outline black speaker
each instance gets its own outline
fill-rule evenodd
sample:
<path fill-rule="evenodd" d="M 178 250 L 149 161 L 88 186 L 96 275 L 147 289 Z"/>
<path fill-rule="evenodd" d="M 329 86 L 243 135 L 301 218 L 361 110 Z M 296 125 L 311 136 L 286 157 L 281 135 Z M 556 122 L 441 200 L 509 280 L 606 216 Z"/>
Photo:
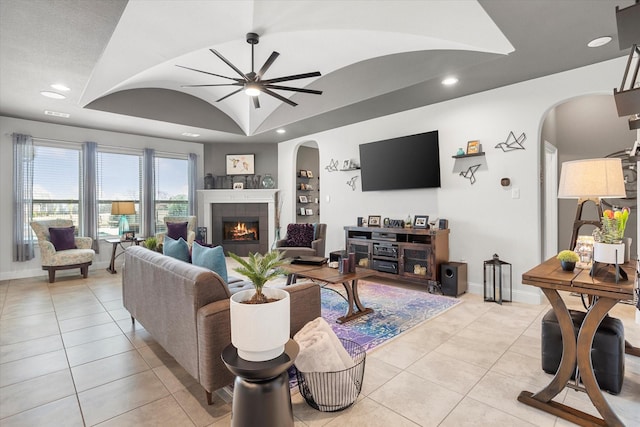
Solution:
<path fill-rule="evenodd" d="M 466 292 L 468 287 L 467 276 L 467 264 L 458 262 L 441 263 L 440 268 L 441 288 L 443 295 L 456 297 Z"/>

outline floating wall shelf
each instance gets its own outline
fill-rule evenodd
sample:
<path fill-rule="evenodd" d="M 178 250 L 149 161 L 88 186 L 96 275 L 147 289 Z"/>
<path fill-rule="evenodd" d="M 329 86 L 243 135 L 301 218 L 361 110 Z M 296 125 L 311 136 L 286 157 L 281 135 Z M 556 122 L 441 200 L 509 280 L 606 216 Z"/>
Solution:
<path fill-rule="evenodd" d="M 464 158 L 481 156 L 485 156 L 485 152 L 481 152 L 479 153 L 455 155 L 451 157 L 455 159 Z"/>

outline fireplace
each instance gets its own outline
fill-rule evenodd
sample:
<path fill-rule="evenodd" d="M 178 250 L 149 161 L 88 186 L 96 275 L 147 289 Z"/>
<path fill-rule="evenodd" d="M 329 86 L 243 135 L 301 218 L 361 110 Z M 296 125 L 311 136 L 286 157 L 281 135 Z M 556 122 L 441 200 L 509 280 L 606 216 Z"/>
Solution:
<path fill-rule="evenodd" d="M 259 241 L 259 217 L 222 217 L 223 233 L 223 244 L 230 242 L 252 242 Z"/>
<path fill-rule="evenodd" d="M 210 228 L 211 232 L 207 235 L 208 243 L 215 245 L 223 245 L 225 252 L 232 252 L 241 256 L 246 256 L 250 253 L 266 253 L 272 245 L 275 238 L 275 215 L 278 189 L 247 189 L 245 190 L 198 190 L 198 201 L 199 223 Z M 223 220 L 229 218 L 236 221 L 233 226 L 237 226 L 238 218 L 258 222 L 256 240 L 230 240 L 225 234 Z"/>

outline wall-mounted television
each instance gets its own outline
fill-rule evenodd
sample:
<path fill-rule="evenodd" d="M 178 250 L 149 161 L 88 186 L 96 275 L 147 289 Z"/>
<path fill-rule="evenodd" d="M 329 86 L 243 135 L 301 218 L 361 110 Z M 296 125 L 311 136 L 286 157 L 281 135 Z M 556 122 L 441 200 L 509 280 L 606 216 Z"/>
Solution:
<path fill-rule="evenodd" d="M 373 191 L 441 187 L 440 175 L 438 130 L 430 132 L 367 143 L 359 145 L 362 191 Z"/>

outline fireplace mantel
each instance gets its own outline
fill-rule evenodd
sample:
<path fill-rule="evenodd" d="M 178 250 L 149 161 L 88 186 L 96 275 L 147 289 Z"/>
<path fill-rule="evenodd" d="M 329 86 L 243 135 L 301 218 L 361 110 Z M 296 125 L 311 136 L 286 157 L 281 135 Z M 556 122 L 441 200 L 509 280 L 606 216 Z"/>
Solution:
<path fill-rule="evenodd" d="M 215 189 L 213 190 L 198 190 L 198 217 L 203 219 L 198 223 L 210 228 L 212 223 L 212 204 L 227 203 L 231 204 L 244 203 L 266 203 L 268 208 L 269 225 L 268 230 L 270 248 L 275 239 L 275 218 L 278 189 L 257 189 L 229 190 Z M 212 243 L 212 233 L 207 233 L 207 243 Z"/>

